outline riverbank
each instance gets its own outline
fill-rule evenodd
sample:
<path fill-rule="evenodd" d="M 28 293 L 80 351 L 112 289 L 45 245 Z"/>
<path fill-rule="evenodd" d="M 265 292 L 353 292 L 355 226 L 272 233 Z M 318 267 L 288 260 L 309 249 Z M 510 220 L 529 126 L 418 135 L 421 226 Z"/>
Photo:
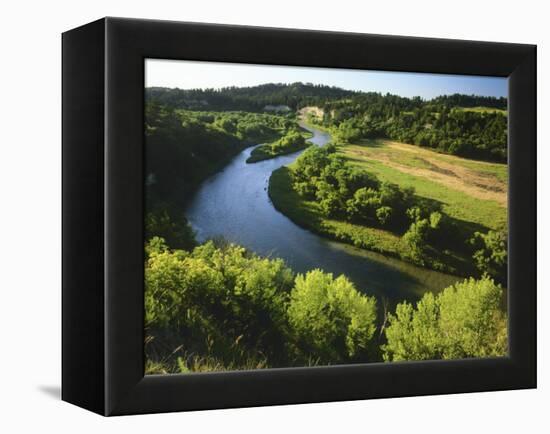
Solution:
<path fill-rule="evenodd" d="M 388 232 L 373 228 L 363 227 L 345 222 L 328 219 L 324 216 L 315 201 L 305 201 L 292 187 L 292 169 L 288 167 L 281 167 L 273 172 L 269 180 L 268 193 L 274 207 L 300 227 L 333 240 L 347 243 L 357 247 L 400 258 L 398 251 L 402 250 L 400 238 Z"/>
<path fill-rule="evenodd" d="M 268 194 L 274 207 L 297 225 L 318 235 L 363 249 L 387 255 L 420 266 L 402 253 L 408 250 L 400 236 L 388 231 L 340 220 L 332 219 L 325 216 L 316 201 L 304 200 L 292 187 L 292 167 L 281 167 L 273 172 L 269 180 Z M 438 271 L 466 277 L 477 274 L 470 258 L 457 252 L 439 252 L 437 262 L 425 261 L 422 267 Z"/>

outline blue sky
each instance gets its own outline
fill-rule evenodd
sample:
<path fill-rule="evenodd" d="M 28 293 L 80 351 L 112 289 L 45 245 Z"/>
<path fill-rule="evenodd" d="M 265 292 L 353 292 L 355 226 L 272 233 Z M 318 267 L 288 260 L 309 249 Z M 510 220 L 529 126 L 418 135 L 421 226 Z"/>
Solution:
<path fill-rule="evenodd" d="M 252 86 L 267 83 L 281 83 L 306 82 L 340 87 L 344 89 L 388 93 L 409 97 L 420 96 L 426 100 L 440 95 L 458 93 L 486 96 L 507 96 L 507 78 L 399 72 L 372 71 L 341 69 L 283 66 L 273 66 L 210 62 L 182 61 L 147 59 L 145 63 L 145 87 L 157 86 L 186 89 L 195 88 L 217 88 L 229 86 Z"/>

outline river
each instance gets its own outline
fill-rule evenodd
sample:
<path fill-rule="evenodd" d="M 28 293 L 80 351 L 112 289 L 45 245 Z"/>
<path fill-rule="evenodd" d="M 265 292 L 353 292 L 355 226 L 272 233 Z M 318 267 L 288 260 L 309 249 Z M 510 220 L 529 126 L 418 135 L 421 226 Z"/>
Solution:
<path fill-rule="evenodd" d="M 360 249 L 341 243 L 328 240 L 299 227 L 273 207 L 267 192 L 269 177 L 273 171 L 294 161 L 302 151 L 292 154 L 251 164 L 245 163 L 253 147 L 241 152 L 221 171 L 204 182 L 195 195 L 186 211 L 186 215 L 200 242 L 216 237 L 221 237 L 241 245 L 259 254 L 282 258 L 298 273 L 317 268 L 339 275 L 346 274 L 362 292 L 384 298 L 391 304 L 404 300 L 415 301 L 426 291 L 436 292 L 457 281 L 458 277 L 418 267 L 400 260 Z M 318 146 L 324 146 L 330 139 L 330 134 L 302 125 L 314 134 L 309 140 Z"/>

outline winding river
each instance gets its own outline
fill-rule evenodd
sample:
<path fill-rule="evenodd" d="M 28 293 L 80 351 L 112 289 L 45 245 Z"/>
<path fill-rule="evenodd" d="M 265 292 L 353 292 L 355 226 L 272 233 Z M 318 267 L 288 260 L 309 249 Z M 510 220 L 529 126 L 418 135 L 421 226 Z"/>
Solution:
<path fill-rule="evenodd" d="M 436 292 L 457 281 L 457 277 L 417 267 L 402 261 L 326 239 L 299 227 L 273 207 L 267 192 L 269 177 L 273 171 L 294 161 L 302 151 L 292 154 L 251 164 L 245 163 L 253 148 L 247 148 L 234 158 L 223 170 L 205 181 L 194 197 L 186 211 L 186 215 L 201 242 L 207 239 L 221 236 L 228 240 L 239 244 L 259 254 L 283 258 L 296 272 L 303 272 L 316 268 L 339 275 L 345 273 L 363 292 L 387 299 L 390 304 L 404 300 L 415 301 L 426 291 Z M 314 134 L 309 140 L 319 147 L 330 141 L 330 134 L 302 125 Z"/>

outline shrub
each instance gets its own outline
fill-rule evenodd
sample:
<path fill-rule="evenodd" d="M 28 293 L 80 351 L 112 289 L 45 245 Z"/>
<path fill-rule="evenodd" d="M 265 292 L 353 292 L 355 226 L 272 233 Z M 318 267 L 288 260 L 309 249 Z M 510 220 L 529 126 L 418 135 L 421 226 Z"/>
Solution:
<path fill-rule="evenodd" d="M 421 219 L 411 223 L 411 225 L 407 232 L 403 235 L 402 240 L 407 250 L 403 252 L 404 256 L 421 265 L 424 265 L 427 248 L 427 239 L 430 229 L 430 225 L 428 219 Z"/>
<path fill-rule="evenodd" d="M 470 278 L 447 288 L 437 296 L 427 292 L 415 307 L 406 302 L 398 304 L 394 315 L 389 315 L 389 324 L 385 329 L 387 344 L 383 345 L 384 360 L 389 361 L 439 359 L 455 359 L 473 357 L 485 357 L 504 356 L 507 352 L 507 316 L 500 308 L 502 299 L 502 288 L 489 278 L 478 280 Z"/>
<path fill-rule="evenodd" d="M 176 218 L 172 218 L 172 212 L 163 207 L 159 207 L 148 212 L 145 218 L 145 225 L 146 239 L 150 239 L 154 237 L 158 237 L 162 238 L 173 248 L 178 249 L 191 250 L 197 245 L 194 232 L 183 215 Z"/>
<path fill-rule="evenodd" d="M 294 281 L 294 275 L 281 259 L 262 258 L 248 252 L 244 248 L 231 244 L 219 246 L 209 242 L 196 248 L 190 253 L 182 251 L 170 251 L 161 239 L 155 238 L 146 246 L 149 253 L 145 271 L 145 311 L 146 327 L 154 333 L 161 332 L 166 335 L 172 335 L 180 339 L 176 346 L 183 342 L 187 350 L 204 351 L 223 360 L 235 361 L 253 358 L 263 359 L 267 356 L 278 361 L 286 357 L 287 333 L 286 303 Z"/>
<path fill-rule="evenodd" d="M 507 233 L 504 231 L 494 231 L 490 230 L 485 234 L 476 232 L 470 242 L 476 250 L 473 255 L 473 258 L 479 271 L 488 275 L 496 279 L 499 283 L 506 284 L 507 278 Z"/>
<path fill-rule="evenodd" d="M 371 348 L 376 326 L 376 300 L 372 297 L 368 297 L 359 293 L 351 282 L 344 275 L 334 279 L 332 274 L 323 272 L 319 270 L 313 270 L 304 275 L 298 275 L 295 282 L 295 286 L 291 294 L 288 315 L 290 324 L 295 335 L 305 352 L 317 357 L 323 363 L 334 363 L 347 361 L 367 356 Z"/>
<path fill-rule="evenodd" d="M 381 225 L 386 225 L 391 218 L 392 214 L 392 208 L 388 206 L 382 206 L 376 210 L 376 216 Z"/>

